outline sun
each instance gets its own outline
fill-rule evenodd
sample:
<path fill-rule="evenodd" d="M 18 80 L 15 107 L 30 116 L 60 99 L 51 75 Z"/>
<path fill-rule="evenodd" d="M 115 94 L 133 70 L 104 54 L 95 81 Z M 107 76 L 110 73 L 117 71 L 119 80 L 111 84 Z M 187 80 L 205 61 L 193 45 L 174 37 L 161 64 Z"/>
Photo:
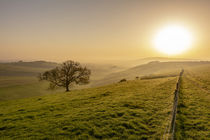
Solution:
<path fill-rule="evenodd" d="M 156 49 L 161 52 L 170 55 L 174 55 L 182 53 L 189 49 L 191 47 L 193 40 L 192 34 L 185 28 L 181 26 L 174 25 L 170 25 L 163 28 L 155 35 L 154 42 L 153 42 Z"/>

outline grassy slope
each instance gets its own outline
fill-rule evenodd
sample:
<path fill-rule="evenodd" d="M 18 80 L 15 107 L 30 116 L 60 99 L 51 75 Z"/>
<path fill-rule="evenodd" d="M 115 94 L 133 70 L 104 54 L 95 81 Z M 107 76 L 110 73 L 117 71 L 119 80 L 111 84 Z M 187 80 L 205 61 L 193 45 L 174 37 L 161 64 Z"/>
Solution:
<path fill-rule="evenodd" d="M 177 125 L 177 131 L 176 135 L 177 139 L 200 139 L 198 140 L 205 139 L 210 139 L 210 70 L 209 72 L 210 66 L 206 66 L 204 67 L 199 67 L 192 69 L 186 69 L 184 75 L 182 79 L 182 88 L 180 96 L 179 104 L 178 108 Z"/>
<path fill-rule="evenodd" d="M 172 106 L 173 96 L 173 92 L 177 78 L 173 77 L 174 78 L 165 78 L 149 80 L 138 80 L 115 84 L 103 87 L 89 89 L 77 90 L 67 93 L 55 94 L 51 95 L 13 101 L 8 101 L 0 102 L 0 136 L 7 139 L 12 138 L 14 139 L 19 138 L 37 138 L 41 139 L 56 138 L 77 138 L 85 139 L 89 138 L 93 139 L 97 139 L 101 138 L 106 139 L 139 139 L 148 138 L 152 139 L 161 137 L 168 122 Z"/>

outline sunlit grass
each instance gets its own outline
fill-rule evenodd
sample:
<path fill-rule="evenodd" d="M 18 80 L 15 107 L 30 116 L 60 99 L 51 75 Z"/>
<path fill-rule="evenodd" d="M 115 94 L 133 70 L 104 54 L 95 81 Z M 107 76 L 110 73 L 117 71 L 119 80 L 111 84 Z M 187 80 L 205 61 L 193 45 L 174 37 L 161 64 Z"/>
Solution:
<path fill-rule="evenodd" d="M 180 96 L 178 110 L 176 135 L 177 139 L 210 139 L 210 86 L 210 75 L 209 68 L 208 66 L 206 67 L 200 67 L 192 69 L 189 69 L 185 70 L 185 73 L 183 78 L 182 79 L 182 83 Z"/>
<path fill-rule="evenodd" d="M 161 139 L 169 119 L 172 106 L 173 96 L 173 92 L 177 78 L 173 77 L 174 78 L 165 78 L 149 80 L 138 80 L 115 84 L 104 87 L 72 91 L 67 93 L 61 93 L 48 96 L 42 96 L 35 98 L 25 99 L 14 101 L 0 102 L 0 136 L 6 138 L 37 138 L 42 139 L 55 138 L 98 139 L 102 138 L 107 139 L 140 139 L 153 138 Z"/>

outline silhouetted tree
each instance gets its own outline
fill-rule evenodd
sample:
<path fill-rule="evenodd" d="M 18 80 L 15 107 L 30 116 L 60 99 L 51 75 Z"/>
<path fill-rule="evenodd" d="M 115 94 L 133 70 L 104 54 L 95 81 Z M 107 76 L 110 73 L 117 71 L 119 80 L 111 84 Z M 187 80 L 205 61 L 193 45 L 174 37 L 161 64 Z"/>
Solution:
<path fill-rule="evenodd" d="M 39 80 L 45 80 L 50 82 L 50 88 L 61 87 L 65 87 L 67 92 L 68 90 L 69 92 L 69 87 L 75 84 L 87 84 L 89 83 L 89 79 L 91 72 L 90 70 L 85 67 L 82 67 L 80 63 L 70 60 L 63 63 L 59 66 L 53 69 L 40 74 L 39 75 Z"/>

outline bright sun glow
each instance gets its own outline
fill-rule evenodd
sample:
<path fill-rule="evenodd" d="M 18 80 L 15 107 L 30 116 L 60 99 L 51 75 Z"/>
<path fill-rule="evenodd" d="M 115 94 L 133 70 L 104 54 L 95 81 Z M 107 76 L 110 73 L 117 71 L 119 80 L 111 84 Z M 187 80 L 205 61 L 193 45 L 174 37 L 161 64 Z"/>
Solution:
<path fill-rule="evenodd" d="M 183 27 L 179 26 L 167 26 L 159 31 L 156 35 L 154 39 L 154 45 L 157 50 L 163 53 L 170 55 L 178 54 L 182 53 L 187 50 L 191 47 L 192 43 L 193 40 L 192 35 L 188 30 Z"/>

